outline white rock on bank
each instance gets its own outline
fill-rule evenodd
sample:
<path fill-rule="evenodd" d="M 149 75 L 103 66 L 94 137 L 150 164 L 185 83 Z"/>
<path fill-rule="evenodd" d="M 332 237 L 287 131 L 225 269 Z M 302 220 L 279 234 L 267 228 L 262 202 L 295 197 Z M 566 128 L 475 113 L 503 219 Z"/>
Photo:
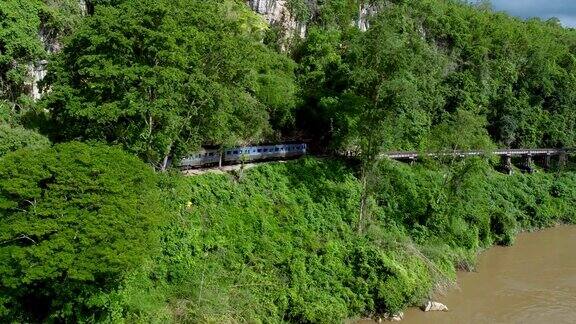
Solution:
<path fill-rule="evenodd" d="M 404 317 L 404 313 L 402 312 L 398 312 L 400 313 L 393 315 L 394 316 L 390 317 L 390 321 L 402 321 Z"/>
<path fill-rule="evenodd" d="M 404 313 L 402 312 L 400 312 L 394 315 L 384 314 L 384 320 L 393 322 L 402 321 L 404 317 Z M 379 318 L 377 322 L 380 323 L 382 322 L 382 318 Z"/>
<path fill-rule="evenodd" d="M 421 307 L 423 311 L 427 312 L 432 311 L 448 311 L 448 307 L 447 306 L 443 304 L 438 302 L 428 301 Z"/>

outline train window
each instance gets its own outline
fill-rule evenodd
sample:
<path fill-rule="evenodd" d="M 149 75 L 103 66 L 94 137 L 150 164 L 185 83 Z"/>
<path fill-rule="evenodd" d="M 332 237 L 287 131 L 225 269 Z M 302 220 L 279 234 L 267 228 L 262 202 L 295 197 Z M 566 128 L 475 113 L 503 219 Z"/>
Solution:
<path fill-rule="evenodd" d="M 214 156 L 214 153 L 209 153 L 209 156 Z"/>
<path fill-rule="evenodd" d="M 236 149 L 234 152 L 234 154 L 238 154 L 239 153 Z"/>
<path fill-rule="evenodd" d="M 268 149 L 264 149 L 264 152 L 268 152 Z"/>
<path fill-rule="evenodd" d="M 231 151 L 227 151 L 226 154 L 231 154 Z"/>
<path fill-rule="evenodd" d="M 262 149 L 258 149 L 257 152 L 260 153 L 262 152 Z"/>
<path fill-rule="evenodd" d="M 279 152 L 279 148 L 275 148 L 276 153 L 278 150 Z"/>

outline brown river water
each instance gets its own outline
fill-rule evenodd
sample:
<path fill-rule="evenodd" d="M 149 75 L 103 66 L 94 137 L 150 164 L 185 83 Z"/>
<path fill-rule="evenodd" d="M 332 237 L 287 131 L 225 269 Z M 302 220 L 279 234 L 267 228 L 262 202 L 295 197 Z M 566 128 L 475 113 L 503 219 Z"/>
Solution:
<path fill-rule="evenodd" d="M 477 271 L 470 273 L 458 273 L 458 288 L 448 292 L 445 296 L 438 296 L 435 300 L 446 304 L 451 311 L 425 313 L 416 308 L 406 311 L 402 324 L 439 323 L 576 323 L 576 226 L 563 226 L 538 232 L 520 234 L 513 247 L 496 247 L 486 251 L 479 256 Z"/>

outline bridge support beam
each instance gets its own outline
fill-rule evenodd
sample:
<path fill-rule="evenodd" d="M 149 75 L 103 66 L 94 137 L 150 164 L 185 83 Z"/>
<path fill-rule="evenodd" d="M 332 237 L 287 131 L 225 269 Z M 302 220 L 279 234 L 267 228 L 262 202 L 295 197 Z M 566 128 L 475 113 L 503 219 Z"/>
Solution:
<path fill-rule="evenodd" d="M 566 165 L 567 160 L 567 156 L 566 152 L 561 152 L 559 156 L 559 168 L 564 168 Z"/>
<path fill-rule="evenodd" d="M 527 154 L 525 155 L 524 156 L 524 168 L 526 171 L 527 172 L 532 173 L 534 172 L 532 155 L 531 154 Z"/>
<path fill-rule="evenodd" d="M 512 176 L 513 172 L 512 164 L 511 157 L 512 159 L 511 155 L 502 155 L 501 160 L 501 165 L 504 172 Z"/>
<path fill-rule="evenodd" d="M 546 169 L 550 169 L 551 167 L 551 154 L 547 153 L 544 158 L 544 166 Z"/>

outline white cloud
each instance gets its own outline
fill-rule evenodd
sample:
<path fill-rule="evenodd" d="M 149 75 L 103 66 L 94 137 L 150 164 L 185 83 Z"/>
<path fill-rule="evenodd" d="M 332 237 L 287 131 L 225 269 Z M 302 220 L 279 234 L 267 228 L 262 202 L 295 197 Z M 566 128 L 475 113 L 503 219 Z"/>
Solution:
<path fill-rule="evenodd" d="M 493 8 L 498 11 L 505 11 L 513 15 L 524 18 L 539 17 L 543 19 L 547 19 L 553 17 L 559 18 L 563 25 L 570 27 L 576 27 L 576 0 L 492 0 Z"/>

